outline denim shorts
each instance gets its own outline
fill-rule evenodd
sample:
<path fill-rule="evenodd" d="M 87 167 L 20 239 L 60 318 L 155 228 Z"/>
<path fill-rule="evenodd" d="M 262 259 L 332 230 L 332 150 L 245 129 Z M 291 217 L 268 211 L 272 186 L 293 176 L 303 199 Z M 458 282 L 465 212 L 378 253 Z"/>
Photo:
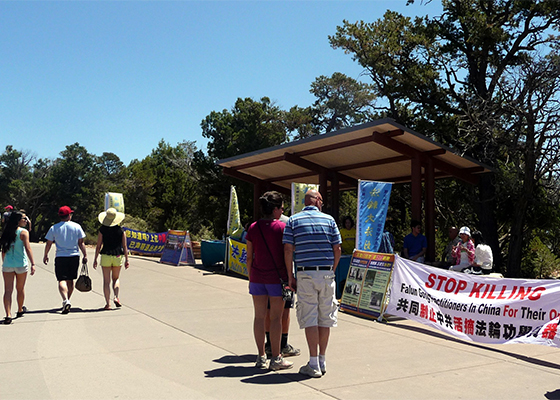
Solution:
<path fill-rule="evenodd" d="M 266 295 L 272 297 L 282 297 L 282 287 L 280 283 L 276 284 L 266 284 L 250 282 L 249 285 L 249 293 L 252 295 Z"/>

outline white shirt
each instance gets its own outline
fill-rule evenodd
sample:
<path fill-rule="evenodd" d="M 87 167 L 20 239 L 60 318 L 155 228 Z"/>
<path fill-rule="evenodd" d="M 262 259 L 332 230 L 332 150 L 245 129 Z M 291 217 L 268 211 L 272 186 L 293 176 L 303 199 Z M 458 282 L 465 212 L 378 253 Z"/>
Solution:
<path fill-rule="evenodd" d="M 66 257 L 79 256 L 79 251 L 78 240 L 86 237 L 86 236 L 80 225 L 71 221 L 61 221 L 50 228 L 46 235 L 46 239 L 55 243 L 56 247 L 56 257 Z"/>
<path fill-rule="evenodd" d="M 480 265 L 482 269 L 491 269 L 493 264 L 493 256 L 492 251 L 490 246 L 486 244 L 480 244 L 476 246 L 475 253 L 475 264 Z"/>

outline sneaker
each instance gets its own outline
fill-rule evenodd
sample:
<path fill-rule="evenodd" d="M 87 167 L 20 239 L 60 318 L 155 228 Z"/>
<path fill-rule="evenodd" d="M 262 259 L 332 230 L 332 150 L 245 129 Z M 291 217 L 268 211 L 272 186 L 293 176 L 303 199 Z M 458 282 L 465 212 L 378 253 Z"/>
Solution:
<path fill-rule="evenodd" d="M 267 358 L 271 358 L 272 356 L 271 346 L 270 343 L 266 343 L 265 346 L 265 353 L 267 357 Z"/>
<path fill-rule="evenodd" d="M 68 300 L 64 300 L 63 303 L 62 315 L 63 314 L 68 314 L 70 310 L 71 306 L 71 304 Z"/>
<path fill-rule="evenodd" d="M 320 378 L 322 375 L 321 371 L 313 368 L 307 363 L 306 365 L 301 367 L 299 371 L 299 373 L 313 378 Z"/>
<path fill-rule="evenodd" d="M 300 349 L 294 348 L 292 345 L 288 344 L 281 350 L 282 356 L 286 357 L 295 356 L 299 356 L 301 352 L 300 353 Z"/>
<path fill-rule="evenodd" d="M 255 365 L 256 368 L 266 369 L 267 368 L 266 364 L 267 362 L 267 358 L 264 356 L 257 356 L 257 359 Z"/>
<path fill-rule="evenodd" d="M 322 375 L 325 375 L 327 371 L 326 370 L 326 366 L 324 365 L 321 366 L 320 364 L 320 368 Z"/>
<path fill-rule="evenodd" d="M 269 369 L 275 371 L 285 369 L 289 369 L 293 367 L 293 363 L 288 361 L 284 360 L 282 356 L 278 356 L 270 361 Z"/>

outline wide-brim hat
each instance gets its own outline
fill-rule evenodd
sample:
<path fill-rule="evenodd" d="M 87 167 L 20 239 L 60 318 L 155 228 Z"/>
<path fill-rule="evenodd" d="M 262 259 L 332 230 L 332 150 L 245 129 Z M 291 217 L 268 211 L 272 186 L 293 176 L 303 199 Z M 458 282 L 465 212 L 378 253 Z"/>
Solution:
<path fill-rule="evenodd" d="M 111 227 L 119 224 L 125 219 L 125 214 L 117 211 L 115 208 L 110 208 L 105 211 L 100 213 L 98 216 L 98 220 L 102 225 Z"/>
<path fill-rule="evenodd" d="M 465 235 L 471 236 L 471 233 L 469 228 L 465 226 L 464 227 L 460 227 L 462 228 L 460 229 L 459 234 L 467 234 Z"/>

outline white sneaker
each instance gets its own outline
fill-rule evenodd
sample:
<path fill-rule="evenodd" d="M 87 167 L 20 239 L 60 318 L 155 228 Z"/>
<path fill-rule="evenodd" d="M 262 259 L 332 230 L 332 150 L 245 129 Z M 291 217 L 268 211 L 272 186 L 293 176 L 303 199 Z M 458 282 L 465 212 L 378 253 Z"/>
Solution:
<path fill-rule="evenodd" d="M 306 365 L 301 367 L 299 371 L 300 374 L 306 375 L 313 378 L 318 378 L 322 377 L 322 374 L 320 370 L 317 370 L 313 368 L 307 363 Z"/>
<path fill-rule="evenodd" d="M 257 356 L 257 359 L 255 365 L 256 368 L 266 369 L 267 367 L 267 360 L 266 356 Z"/>
<path fill-rule="evenodd" d="M 71 306 L 71 304 L 69 300 L 64 300 L 63 303 L 62 314 L 68 314 L 70 310 Z"/>
<path fill-rule="evenodd" d="M 289 369 L 293 367 L 293 363 L 288 361 L 284 360 L 282 356 L 278 356 L 270 361 L 269 369 L 275 371 L 285 369 Z"/>

